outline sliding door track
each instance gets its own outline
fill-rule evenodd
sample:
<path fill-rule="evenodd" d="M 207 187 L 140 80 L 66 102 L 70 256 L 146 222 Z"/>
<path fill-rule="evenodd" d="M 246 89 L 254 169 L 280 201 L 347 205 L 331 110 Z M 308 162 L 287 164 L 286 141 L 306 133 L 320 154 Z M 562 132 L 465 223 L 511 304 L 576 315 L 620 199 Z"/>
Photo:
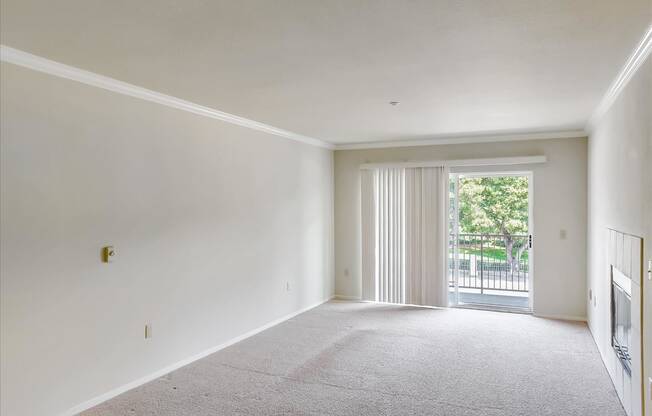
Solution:
<path fill-rule="evenodd" d="M 466 303 L 462 304 L 459 304 L 451 307 L 462 309 L 469 309 L 489 311 L 498 312 L 513 313 L 524 314 L 532 314 L 532 310 L 529 308 L 524 308 L 504 306 L 499 305 L 476 303 Z"/>

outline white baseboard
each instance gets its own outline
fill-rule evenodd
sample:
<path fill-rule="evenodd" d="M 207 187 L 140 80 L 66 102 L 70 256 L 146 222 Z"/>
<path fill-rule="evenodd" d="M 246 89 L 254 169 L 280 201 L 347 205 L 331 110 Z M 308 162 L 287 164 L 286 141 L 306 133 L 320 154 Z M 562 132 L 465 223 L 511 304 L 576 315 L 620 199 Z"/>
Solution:
<path fill-rule="evenodd" d="M 60 414 L 60 416 L 73 416 L 132 389 L 163 376 L 173 371 L 225 348 L 270 328 L 333 299 L 335 296 L 331 297 L 267 323 L 261 326 L 204 351 L 165 367 L 153 373 L 133 381 L 109 391 L 101 395 L 75 406 Z"/>
<path fill-rule="evenodd" d="M 360 301 L 361 299 L 360 297 L 352 296 L 340 295 L 336 295 L 335 294 L 334 299 L 339 300 L 345 300 L 356 301 Z"/>
<path fill-rule="evenodd" d="M 541 318 L 552 319 L 569 321 L 586 322 L 587 322 L 587 318 L 586 317 L 567 315 L 544 314 L 535 313 L 534 312 L 533 316 Z"/>

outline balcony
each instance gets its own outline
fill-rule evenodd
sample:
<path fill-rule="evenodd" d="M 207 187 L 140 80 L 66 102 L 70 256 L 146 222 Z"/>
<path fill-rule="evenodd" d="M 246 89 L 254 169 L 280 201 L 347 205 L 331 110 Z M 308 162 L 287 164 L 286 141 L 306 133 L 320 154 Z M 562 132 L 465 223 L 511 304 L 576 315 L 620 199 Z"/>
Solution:
<path fill-rule="evenodd" d="M 449 240 L 449 276 L 450 298 L 453 305 L 529 310 L 530 306 L 529 298 L 530 284 L 529 274 L 530 266 L 530 235 L 474 234 L 451 234 Z"/>

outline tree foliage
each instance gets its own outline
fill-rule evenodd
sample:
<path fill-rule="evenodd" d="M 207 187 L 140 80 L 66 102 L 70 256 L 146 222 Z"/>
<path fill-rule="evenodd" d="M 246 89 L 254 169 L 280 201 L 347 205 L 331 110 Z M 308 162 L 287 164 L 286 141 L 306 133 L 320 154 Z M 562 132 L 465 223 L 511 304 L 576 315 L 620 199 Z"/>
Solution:
<path fill-rule="evenodd" d="M 502 236 L 506 259 L 512 270 L 519 270 L 519 260 L 523 252 L 527 247 L 527 239 L 513 237 L 518 234 L 526 234 L 528 230 L 528 177 L 508 176 L 501 177 L 461 178 L 459 184 L 459 225 L 461 233 L 482 234 L 497 234 Z"/>
<path fill-rule="evenodd" d="M 460 233 L 476 233 L 499 234 L 506 236 L 528 233 L 528 177 L 507 176 L 498 177 L 460 178 L 459 189 L 459 219 Z"/>

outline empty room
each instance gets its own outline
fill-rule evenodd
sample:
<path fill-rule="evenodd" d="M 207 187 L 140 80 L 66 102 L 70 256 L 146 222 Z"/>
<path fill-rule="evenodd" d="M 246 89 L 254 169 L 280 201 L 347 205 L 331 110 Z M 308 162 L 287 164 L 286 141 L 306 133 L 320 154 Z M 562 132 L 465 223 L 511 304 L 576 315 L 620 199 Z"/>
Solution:
<path fill-rule="evenodd" d="M 5 416 L 431 415 L 445 416 L 652 416 L 652 0 L 113 0 L 0 0 L 0 415 Z"/>

